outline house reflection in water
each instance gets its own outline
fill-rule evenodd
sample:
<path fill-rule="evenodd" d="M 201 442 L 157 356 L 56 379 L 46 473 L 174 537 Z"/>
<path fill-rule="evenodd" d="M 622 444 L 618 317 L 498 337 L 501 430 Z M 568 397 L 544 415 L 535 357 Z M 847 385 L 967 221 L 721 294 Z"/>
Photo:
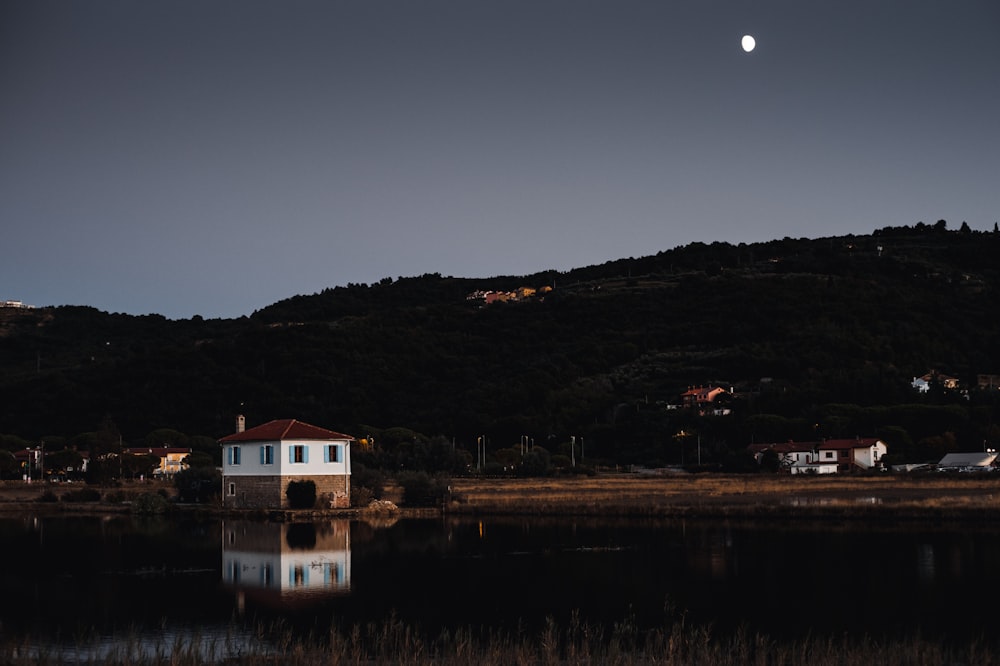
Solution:
<path fill-rule="evenodd" d="M 236 592 L 238 610 L 242 611 L 247 600 L 261 605 L 287 607 L 307 604 L 333 596 L 344 595 L 350 592 L 351 570 L 350 523 L 347 519 L 320 522 L 280 523 L 241 521 L 224 521 L 222 525 L 222 583 Z"/>

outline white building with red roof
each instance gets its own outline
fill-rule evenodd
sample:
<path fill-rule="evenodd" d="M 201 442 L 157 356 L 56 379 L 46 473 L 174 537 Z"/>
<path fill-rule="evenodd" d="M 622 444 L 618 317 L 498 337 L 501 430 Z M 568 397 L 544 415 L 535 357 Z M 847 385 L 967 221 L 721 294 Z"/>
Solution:
<path fill-rule="evenodd" d="M 223 448 L 223 507 L 228 508 L 255 508 L 278 509 L 289 508 L 287 490 L 291 482 L 311 481 L 315 484 L 317 499 L 331 508 L 346 508 L 350 506 L 350 443 L 354 437 L 292 419 L 275 420 L 249 429 L 243 427 L 243 417 L 238 418 L 237 432 L 218 441 Z"/>
<path fill-rule="evenodd" d="M 855 438 L 851 439 L 831 439 L 809 442 L 793 442 L 754 444 L 747 448 L 759 463 L 765 451 L 771 451 L 777 455 L 782 468 L 793 474 L 832 474 L 840 472 L 863 471 L 879 466 L 887 451 L 886 444 L 879 439 L 871 438 Z"/>

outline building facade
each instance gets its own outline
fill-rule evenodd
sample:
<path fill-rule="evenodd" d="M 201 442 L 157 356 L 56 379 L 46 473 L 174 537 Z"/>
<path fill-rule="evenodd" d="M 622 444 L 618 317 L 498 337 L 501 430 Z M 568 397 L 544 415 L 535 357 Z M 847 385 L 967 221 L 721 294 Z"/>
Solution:
<path fill-rule="evenodd" d="M 316 495 L 323 508 L 346 508 L 350 506 L 350 445 L 352 437 L 292 419 L 277 420 L 244 430 L 242 416 L 238 423 L 237 432 L 219 440 L 223 450 L 223 508 L 289 509 L 287 490 L 291 482 L 312 481 L 316 487 Z"/>

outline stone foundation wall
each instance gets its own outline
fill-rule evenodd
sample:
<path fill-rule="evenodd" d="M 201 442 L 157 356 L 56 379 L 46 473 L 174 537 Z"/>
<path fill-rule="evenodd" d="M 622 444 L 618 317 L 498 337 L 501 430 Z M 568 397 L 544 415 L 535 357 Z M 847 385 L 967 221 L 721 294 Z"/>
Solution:
<path fill-rule="evenodd" d="M 350 475 L 338 475 L 336 476 L 323 476 L 305 477 L 295 480 L 313 480 L 316 485 L 317 500 L 329 499 L 328 505 L 321 506 L 320 508 L 350 508 Z"/>
<path fill-rule="evenodd" d="M 319 508 L 350 508 L 350 475 L 325 476 L 229 476 L 223 478 L 223 504 L 224 508 L 244 509 L 263 508 L 268 509 L 289 508 L 286 493 L 290 481 L 304 481 L 311 480 L 315 483 L 317 499 L 324 505 Z M 234 493 L 230 492 L 232 485 Z"/>
<path fill-rule="evenodd" d="M 280 477 L 266 476 L 228 476 L 223 478 L 223 507 L 228 508 L 242 509 L 265 508 L 277 508 L 283 504 L 287 503 Z"/>

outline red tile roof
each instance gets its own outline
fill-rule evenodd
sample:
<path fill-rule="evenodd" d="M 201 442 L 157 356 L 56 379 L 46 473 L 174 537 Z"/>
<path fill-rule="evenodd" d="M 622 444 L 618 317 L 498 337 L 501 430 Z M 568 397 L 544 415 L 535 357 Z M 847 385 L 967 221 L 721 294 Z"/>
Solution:
<path fill-rule="evenodd" d="M 229 435 L 220 439 L 220 443 L 237 442 L 296 440 L 354 440 L 351 436 L 329 430 L 293 419 L 283 419 L 272 421 L 246 430 L 242 432 Z"/>
<path fill-rule="evenodd" d="M 857 438 L 853 439 L 830 439 L 822 441 L 818 445 L 817 449 L 846 449 L 867 448 L 875 445 L 879 440 L 875 438 Z"/>
<path fill-rule="evenodd" d="M 867 448 L 876 445 L 880 440 L 876 438 L 856 438 L 854 439 L 831 439 L 819 441 L 797 442 L 792 441 L 777 443 L 751 444 L 748 448 L 752 453 L 759 453 L 768 449 L 772 449 L 780 453 L 799 451 L 822 450 L 839 450 L 846 449 Z"/>

